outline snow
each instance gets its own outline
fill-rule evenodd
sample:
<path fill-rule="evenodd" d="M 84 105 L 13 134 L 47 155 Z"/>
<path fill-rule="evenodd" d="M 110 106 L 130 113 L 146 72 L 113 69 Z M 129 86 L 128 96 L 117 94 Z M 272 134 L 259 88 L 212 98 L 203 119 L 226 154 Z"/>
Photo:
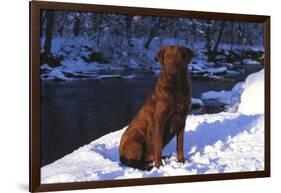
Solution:
<path fill-rule="evenodd" d="M 241 102 L 240 101 L 240 96 L 243 91 L 243 82 L 239 82 L 241 83 L 237 83 L 230 91 L 221 90 L 223 91 L 211 91 L 205 92 L 201 94 L 201 99 L 204 101 L 214 101 L 227 105 L 231 105 L 233 109 L 234 106 L 237 107 L 237 103 Z"/>
<path fill-rule="evenodd" d="M 239 106 L 238 111 L 228 111 L 215 114 L 191 115 L 187 117 L 184 136 L 185 140 L 184 147 L 184 156 L 188 160 L 184 163 L 177 162 L 176 153 L 176 140 L 174 139 L 164 148 L 162 155 L 167 157 L 163 159 L 163 165 L 159 169 L 154 168 L 150 171 L 143 171 L 125 166 L 120 164 L 119 159 L 118 148 L 121 136 L 126 128 L 108 134 L 80 148 L 60 159 L 52 163 L 41 168 L 41 183 L 56 183 L 86 181 L 155 177 L 166 176 L 174 176 L 198 174 L 220 173 L 250 171 L 259 171 L 264 170 L 264 115 L 260 105 L 263 103 L 263 84 L 264 70 L 248 76 L 244 83 L 239 83 L 230 91 L 225 91 L 227 98 L 235 97 L 235 104 Z M 223 94 L 219 92 L 206 94 L 208 97 L 222 99 Z"/>
<path fill-rule="evenodd" d="M 132 69 L 130 70 L 146 70 L 158 75 L 160 71 L 160 64 L 155 59 L 156 54 L 161 47 L 170 44 L 179 44 L 192 48 L 196 54 L 196 57 L 192 60 L 192 64 L 189 65 L 189 70 L 192 75 L 207 77 L 211 79 L 221 79 L 225 75 L 238 76 L 243 69 L 238 68 L 242 61 L 238 61 L 238 66 L 223 60 L 223 62 L 216 63 L 208 61 L 203 40 L 191 45 L 186 40 L 180 39 L 155 37 L 151 43 L 149 49 L 144 49 L 143 46 L 145 39 L 140 37 L 130 39 L 134 46 L 133 48 L 126 47 L 122 47 L 113 51 L 112 48 L 108 47 L 108 42 L 103 42 L 103 47 L 98 46 L 93 39 L 84 37 L 54 37 L 52 41 L 52 47 L 51 51 L 54 57 L 61 58 L 60 66 L 49 69 L 47 64 L 41 64 L 41 75 L 42 80 L 74 80 L 82 78 L 92 78 L 103 72 L 114 74 L 117 71 Z M 248 64 L 251 66 L 260 64 L 260 62 L 248 57 L 243 59 L 244 68 Z M 238 47 L 234 50 L 238 55 L 248 50 L 256 50 L 255 46 L 249 47 Z M 91 59 L 92 54 L 101 54 L 102 58 L 108 62 L 100 63 L 97 60 Z M 221 47 L 225 49 L 226 54 L 230 48 L 229 44 L 223 44 Z M 45 38 L 41 38 L 41 52 L 43 52 L 43 47 Z M 50 73 L 52 69 L 56 70 L 56 75 Z M 60 70 L 62 73 L 58 76 L 57 76 Z"/>
<path fill-rule="evenodd" d="M 261 71 L 250 75 L 246 78 L 245 85 L 242 87 L 247 88 L 242 94 L 241 97 L 241 103 L 240 103 L 238 111 L 241 113 L 249 115 L 255 114 L 257 113 L 264 114 L 264 78 L 263 73 L 264 75 L 264 70 Z"/>
<path fill-rule="evenodd" d="M 225 67 L 219 67 L 217 68 L 209 68 L 205 70 L 209 73 L 216 74 L 221 74 L 226 72 L 227 70 L 227 68 Z"/>
<path fill-rule="evenodd" d="M 56 68 L 50 69 L 50 72 L 46 78 L 42 77 L 45 75 L 43 73 L 41 76 L 42 79 L 51 80 L 71 80 L 71 78 L 66 77 L 63 72 L 62 69 L 62 67 L 58 67 Z M 47 66 L 44 66 L 45 69 L 48 69 Z"/>
<path fill-rule="evenodd" d="M 227 70 L 226 72 L 227 74 L 232 76 L 236 76 L 240 74 L 240 72 L 231 70 Z"/>
<path fill-rule="evenodd" d="M 51 68 L 48 64 L 43 64 L 42 66 L 41 64 L 41 69 L 44 70 L 52 70 L 52 66 Z"/>
<path fill-rule="evenodd" d="M 114 78 L 112 79 L 117 78 L 121 78 L 121 75 L 100 75 L 95 78 L 97 79 L 105 79 Z"/>
<path fill-rule="evenodd" d="M 109 74 L 105 75 L 99 75 L 94 78 L 97 79 L 117 79 L 115 78 L 124 79 L 134 79 L 138 77 L 134 74 L 129 75 L 125 76 L 121 76 L 120 74 L 113 75 Z"/>
<path fill-rule="evenodd" d="M 252 59 L 246 58 L 247 59 L 243 59 L 243 63 L 250 65 L 260 64 L 261 63 L 257 61 Z"/>
<path fill-rule="evenodd" d="M 207 77 L 208 79 L 215 80 L 222 80 L 223 78 L 223 76 L 216 75 L 210 74 L 205 73 L 203 76 L 203 77 Z"/>
<path fill-rule="evenodd" d="M 198 107 L 203 107 L 204 105 L 203 101 L 200 99 L 196 98 L 192 98 L 192 105 Z"/>
<path fill-rule="evenodd" d="M 122 77 L 125 79 L 136 79 L 138 77 L 134 74 L 130 74 L 132 75 L 124 76 Z"/>
<path fill-rule="evenodd" d="M 231 102 L 232 96 L 232 92 L 230 91 L 223 91 L 225 90 L 217 92 L 215 91 L 210 91 L 203 93 L 202 92 L 201 98 L 204 100 L 215 100 L 225 104 L 230 104 Z"/>

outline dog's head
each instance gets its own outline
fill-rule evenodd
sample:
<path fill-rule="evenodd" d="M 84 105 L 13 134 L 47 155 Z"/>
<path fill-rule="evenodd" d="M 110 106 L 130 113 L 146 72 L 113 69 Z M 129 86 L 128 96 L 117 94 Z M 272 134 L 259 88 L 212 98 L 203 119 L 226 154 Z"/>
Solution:
<path fill-rule="evenodd" d="M 157 54 L 157 59 L 163 67 L 164 72 L 169 75 L 173 76 L 177 76 L 183 72 L 187 72 L 188 66 L 188 65 L 194 56 L 194 52 L 190 49 L 183 46 L 172 45 L 168 45 L 160 49 Z"/>

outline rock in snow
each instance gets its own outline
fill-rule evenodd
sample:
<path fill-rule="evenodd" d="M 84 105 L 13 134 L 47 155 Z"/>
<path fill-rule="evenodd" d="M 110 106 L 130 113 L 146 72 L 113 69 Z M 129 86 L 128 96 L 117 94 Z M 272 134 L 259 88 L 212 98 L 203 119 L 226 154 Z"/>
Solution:
<path fill-rule="evenodd" d="M 239 97 L 238 111 L 232 112 L 223 112 L 216 114 L 191 115 L 186 119 L 184 153 L 187 160 L 184 164 L 177 162 L 176 155 L 176 140 L 174 139 L 167 145 L 163 151 L 163 155 L 169 156 L 163 160 L 163 165 L 158 169 L 154 168 L 150 171 L 143 171 L 125 166 L 120 164 L 119 159 L 118 149 L 120 138 L 125 128 L 115 132 L 106 135 L 80 148 L 60 159 L 52 163 L 41 168 L 41 183 L 53 183 L 121 179 L 187 175 L 197 174 L 236 172 L 264 170 L 264 143 L 263 84 L 264 71 L 250 75 L 242 85 L 234 87 L 227 97 L 231 98 L 231 94 L 240 92 L 234 92 L 236 89 L 242 92 L 241 100 Z"/>
<path fill-rule="evenodd" d="M 192 109 L 196 109 L 200 108 L 204 106 L 204 104 L 202 100 L 197 98 L 192 98 Z"/>
<path fill-rule="evenodd" d="M 243 87 L 244 83 L 240 82 L 241 83 L 237 83 L 230 91 L 221 90 L 223 91 L 211 91 L 205 92 L 201 94 L 201 99 L 205 101 L 216 101 L 226 105 L 230 105 L 233 107 L 235 104 L 235 108 L 240 102 L 240 98 L 241 94 L 243 91 Z"/>
<path fill-rule="evenodd" d="M 207 68 L 206 70 L 208 73 L 215 74 L 217 75 L 218 73 L 218 75 L 221 74 L 225 73 L 227 70 L 227 68 L 225 67 L 219 67 L 217 68 Z"/>

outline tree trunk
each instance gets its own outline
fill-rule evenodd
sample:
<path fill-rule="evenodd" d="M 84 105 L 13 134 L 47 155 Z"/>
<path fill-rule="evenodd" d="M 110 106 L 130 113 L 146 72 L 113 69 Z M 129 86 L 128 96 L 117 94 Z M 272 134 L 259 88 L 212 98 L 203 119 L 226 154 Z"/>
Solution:
<path fill-rule="evenodd" d="M 99 46 L 100 42 L 101 30 L 102 30 L 101 26 L 103 19 L 102 15 L 100 14 L 93 14 L 92 19 L 92 28 L 95 35 L 94 36 L 96 43 L 97 46 Z"/>
<path fill-rule="evenodd" d="M 233 48 L 234 39 L 233 34 L 234 24 L 232 20 L 231 25 L 231 47 L 230 49 L 232 52 Z"/>
<path fill-rule="evenodd" d="M 206 47 L 208 57 L 210 54 L 211 56 L 212 48 L 211 43 L 212 39 L 211 35 L 212 31 L 211 33 L 211 26 L 210 28 L 211 22 L 210 20 L 207 20 L 206 24 L 207 24 L 205 29 L 205 33 Z"/>
<path fill-rule="evenodd" d="M 76 38 L 79 34 L 80 32 L 80 25 L 81 23 L 79 18 L 78 15 L 75 19 L 75 21 L 73 30 L 73 34 Z"/>
<path fill-rule="evenodd" d="M 145 49 L 149 49 L 150 44 L 153 39 L 157 33 L 159 30 L 160 32 L 160 25 L 162 21 L 162 17 L 159 17 L 155 23 L 153 25 L 150 31 L 149 32 L 148 37 L 145 43 L 144 42 L 144 47 Z"/>
<path fill-rule="evenodd" d="M 243 42 L 243 34 L 241 26 L 241 24 L 239 21 L 238 26 L 238 43 L 240 46 Z"/>
<path fill-rule="evenodd" d="M 46 26 L 45 37 L 45 41 L 44 50 L 46 55 L 47 55 L 51 54 L 52 40 L 52 36 L 54 20 L 54 11 L 47 11 L 46 14 L 46 19 L 47 21 Z"/>
<path fill-rule="evenodd" d="M 220 28 L 217 40 L 213 49 L 213 51 L 215 54 L 218 50 L 218 47 L 221 41 L 221 40 L 225 26 L 225 23 L 227 22 L 223 21 L 222 21 L 220 25 Z"/>
<path fill-rule="evenodd" d="M 131 32 L 131 28 L 133 19 L 133 16 L 129 16 L 129 14 L 126 18 L 126 26 L 127 40 L 127 45 L 128 43 L 129 47 L 133 47 L 133 45 L 131 41 L 131 34 L 132 36 Z"/>
<path fill-rule="evenodd" d="M 212 39 L 211 32 L 212 34 L 210 24 L 211 24 L 210 21 L 207 21 L 208 26 L 207 24 L 206 36 L 206 40 L 207 46 L 206 44 L 207 49 L 208 61 L 215 61 L 215 57 L 217 53 L 219 44 L 220 44 L 222 37 L 225 25 L 226 22 L 224 21 L 221 22 L 220 25 L 218 36 L 218 37 L 213 48 L 212 49 L 211 43 Z"/>
<path fill-rule="evenodd" d="M 67 12 L 62 11 L 64 12 L 60 13 L 62 14 L 62 19 L 61 24 L 58 30 L 60 36 L 62 37 L 63 35 L 64 27 L 66 20 L 67 16 Z"/>
<path fill-rule="evenodd" d="M 43 35 L 43 27 L 45 23 L 46 19 L 46 11 L 42 11 L 40 14 L 40 39 Z"/>
<path fill-rule="evenodd" d="M 191 27 L 191 34 L 193 34 L 192 37 L 193 37 L 193 41 L 192 44 L 196 44 L 198 39 L 198 34 L 197 30 L 198 26 L 195 24 L 194 19 L 191 19 L 192 24 Z M 186 39 L 188 40 L 188 36 Z"/>
<path fill-rule="evenodd" d="M 148 37 L 144 45 L 145 50 L 146 49 L 149 49 L 150 44 L 153 39 L 155 35 L 154 36 L 154 32 L 151 32 Z"/>

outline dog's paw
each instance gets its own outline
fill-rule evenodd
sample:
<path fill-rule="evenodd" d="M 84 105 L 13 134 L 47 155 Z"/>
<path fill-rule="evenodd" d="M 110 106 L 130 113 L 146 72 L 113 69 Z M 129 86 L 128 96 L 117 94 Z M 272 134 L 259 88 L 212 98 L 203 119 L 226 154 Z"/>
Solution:
<path fill-rule="evenodd" d="M 187 161 L 184 157 L 180 157 L 179 159 L 178 157 L 178 162 L 184 163 L 183 164 L 187 162 Z"/>
<path fill-rule="evenodd" d="M 154 166 L 159 169 L 161 165 L 162 167 L 163 165 L 162 160 L 161 160 L 157 162 L 154 162 Z"/>

